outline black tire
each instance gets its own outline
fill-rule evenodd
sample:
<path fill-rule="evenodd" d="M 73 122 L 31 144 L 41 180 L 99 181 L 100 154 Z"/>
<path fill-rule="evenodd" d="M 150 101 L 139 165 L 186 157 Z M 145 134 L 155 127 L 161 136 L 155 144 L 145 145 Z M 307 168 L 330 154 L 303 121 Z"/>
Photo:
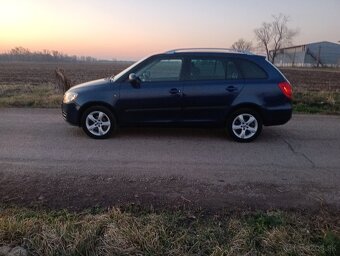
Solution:
<path fill-rule="evenodd" d="M 117 129 L 117 123 L 113 113 L 107 108 L 102 106 L 92 106 L 85 110 L 82 116 L 81 123 L 82 128 L 87 135 L 92 138 L 97 139 L 105 139 L 110 137 Z M 93 129 L 89 128 L 93 126 Z"/>
<path fill-rule="evenodd" d="M 231 114 L 227 121 L 227 130 L 231 138 L 235 141 L 245 143 L 250 142 L 256 139 L 260 134 L 262 130 L 263 122 L 260 114 L 256 111 L 249 108 L 243 108 L 237 110 Z M 234 128 L 239 126 L 239 129 Z M 240 121 L 243 120 L 243 122 Z"/>

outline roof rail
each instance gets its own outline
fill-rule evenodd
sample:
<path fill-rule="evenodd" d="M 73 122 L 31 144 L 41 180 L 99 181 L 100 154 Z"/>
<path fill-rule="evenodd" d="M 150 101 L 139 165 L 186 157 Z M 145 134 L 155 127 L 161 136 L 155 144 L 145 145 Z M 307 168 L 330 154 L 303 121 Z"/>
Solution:
<path fill-rule="evenodd" d="M 249 51 L 232 49 L 228 48 L 178 48 L 180 49 L 175 49 L 165 52 L 167 54 L 172 54 L 182 52 L 203 52 L 201 51 L 208 52 L 223 52 L 232 53 L 236 53 L 252 55 L 254 54 Z"/>

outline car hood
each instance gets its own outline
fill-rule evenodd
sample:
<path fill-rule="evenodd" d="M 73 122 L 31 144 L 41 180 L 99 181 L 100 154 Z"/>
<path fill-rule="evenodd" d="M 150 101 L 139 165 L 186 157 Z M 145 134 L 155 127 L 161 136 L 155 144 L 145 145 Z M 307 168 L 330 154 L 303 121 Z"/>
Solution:
<path fill-rule="evenodd" d="M 106 86 L 111 83 L 110 79 L 99 79 L 97 80 L 96 80 L 84 83 L 74 86 L 69 90 L 71 91 L 78 92 L 91 90 L 93 89 L 97 89 L 97 88 L 102 86 Z"/>

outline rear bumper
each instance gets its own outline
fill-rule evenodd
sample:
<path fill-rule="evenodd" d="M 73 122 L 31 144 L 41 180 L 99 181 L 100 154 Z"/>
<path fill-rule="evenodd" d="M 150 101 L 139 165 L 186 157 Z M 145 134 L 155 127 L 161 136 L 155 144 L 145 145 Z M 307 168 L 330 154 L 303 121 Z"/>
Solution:
<path fill-rule="evenodd" d="M 62 115 L 65 120 L 66 121 L 72 125 L 79 126 L 80 124 L 79 111 L 79 107 L 78 105 L 74 103 L 70 103 L 68 104 L 62 103 L 61 107 L 62 111 Z"/>
<path fill-rule="evenodd" d="M 290 105 L 285 108 L 275 109 L 271 109 L 263 111 L 263 124 L 266 126 L 282 125 L 286 123 L 291 119 L 292 115 L 292 106 Z"/>

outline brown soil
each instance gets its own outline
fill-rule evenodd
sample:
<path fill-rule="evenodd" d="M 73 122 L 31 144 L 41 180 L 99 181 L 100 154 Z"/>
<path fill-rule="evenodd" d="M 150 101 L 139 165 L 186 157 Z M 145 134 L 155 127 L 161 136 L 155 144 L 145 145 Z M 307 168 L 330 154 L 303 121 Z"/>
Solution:
<path fill-rule="evenodd" d="M 0 204 L 49 209 L 67 209 L 73 211 L 79 211 L 92 208 L 103 208 L 115 206 L 124 208 L 133 206 L 145 209 L 166 209 L 175 210 L 180 209 L 197 210 L 201 209 L 214 212 L 222 209 L 237 210 L 267 210 L 274 209 L 293 210 L 297 209 L 302 210 L 307 209 L 312 212 L 327 207 L 331 210 L 338 211 L 339 209 L 323 204 L 319 201 L 305 195 L 304 191 L 311 190 L 309 186 L 288 191 L 283 191 L 274 185 L 253 183 L 249 184 L 235 185 L 226 184 L 222 179 L 219 186 L 195 181 L 188 181 L 181 177 L 155 178 L 138 178 L 116 177 L 101 175 L 79 175 L 75 174 L 55 175 L 38 173 L 18 174 L 14 178 L 12 172 L 0 171 Z"/>
<path fill-rule="evenodd" d="M 76 84 L 97 79 L 104 78 L 118 73 L 131 64 L 131 62 L 103 63 L 43 63 L 13 62 L 0 62 L 0 84 L 7 85 L 29 84 L 31 85 L 52 84 L 56 83 L 55 72 L 56 68 L 61 68 L 65 70 L 65 74 L 71 80 L 73 84 Z"/>
<path fill-rule="evenodd" d="M 329 69 L 288 69 L 282 69 L 282 71 L 290 82 L 292 83 L 293 87 L 311 90 L 316 91 L 324 90 L 329 91 L 340 91 L 340 70 L 334 69 L 335 70 Z"/>

